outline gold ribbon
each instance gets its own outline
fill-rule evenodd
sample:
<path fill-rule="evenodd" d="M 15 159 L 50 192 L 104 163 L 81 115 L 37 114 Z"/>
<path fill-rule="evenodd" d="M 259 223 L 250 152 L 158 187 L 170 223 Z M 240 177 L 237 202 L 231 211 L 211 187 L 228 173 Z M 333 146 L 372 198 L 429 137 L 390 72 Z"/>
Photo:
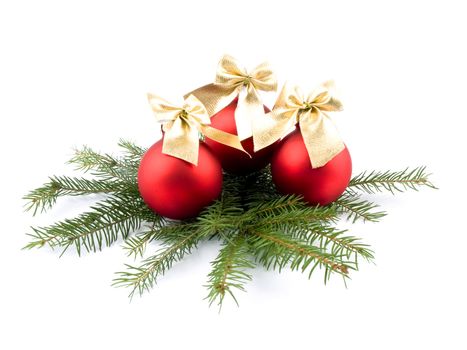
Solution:
<path fill-rule="evenodd" d="M 337 129 L 329 117 L 326 112 L 337 111 L 342 111 L 342 104 L 335 95 L 335 89 L 333 81 L 327 81 L 314 90 L 305 98 L 300 88 L 291 86 L 286 84 L 279 95 L 272 112 L 269 113 L 270 118 L 264 118 L 261 128 L 254 140 L 255 151 L 268 146 L 285 135 L 294 125 L 299 124 L 302 136 L 313 168 L 322 167 L 335 156 L 345 148 L 344 144 L 338 133 Z"/>
<path fill-rule="evenodd" d="M 258 92 L 259 90 L 266 91 L 277 91 L 277 80 L 275 75 L 267 63 L 262 63 L 249 72 L 244 68 L 240 64 L 236 59 L 228 55 L 224 55 L 219 62 L 216 75 L 215 83 L 206 85 L 195 90 L 186 95 L 193 94 L 205 105 L 210 117 L 218 112 L 229 104 L 237 97 L 239 98 L 235 114 L 235 119 L 237 130 L 237 134 L 242 141 L 254 135 L 256 126 L 260 124 L 265 114 L 263 104 Z"/>
<path fill-rule="evenodd" d="M 243 148 L 237 136 L 215 129 L 210 126 L 210 118 L 203 104 L 195 96 L 190 95 L 186 98 L 182 107 L 176 106 L 157 96 L 152 94 L 148 94 L 148 98 L 149 102 L 158 122 L 163 124 L 164 135 L 162 152 L 186 161 L 195 165 L 198 165 L 199 141 L 199 133 L 218 142 L 240 150 L 248 154 Z"/>

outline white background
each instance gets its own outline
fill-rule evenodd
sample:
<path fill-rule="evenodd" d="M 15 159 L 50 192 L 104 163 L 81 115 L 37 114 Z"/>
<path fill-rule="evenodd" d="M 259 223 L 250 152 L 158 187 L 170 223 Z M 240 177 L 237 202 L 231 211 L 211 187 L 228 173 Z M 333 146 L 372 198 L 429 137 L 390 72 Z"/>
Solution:
<path fill-rule="evenodd" d="M 466 14 L 461 1 L 378 1 L 173 1 L 80 1 L 2 1 L 0 7 L 1 232 L 0 257 L 0 349 L 117 349 L 121 348 L 286 349 L 292 348 L 361 349 L 430 348 L 465 349 L 466 291 L 465 163 L 466 75 Z M 146 91 L 157 93 L 175 102 L 188 90 L 213 80 L 218 58 L 228 52 L 250 67 L 267 59 L 275 67 L 282 83 L 286 78 L 308 90 L 325 79 L 334 78 L 342 93 L 345 111 L 333 116 L 353 156 L 355 174 L 365 169 L 396 169 L 423 164 L 428 166 L 440 190 L 373 197 L 391 214 L 382 223 L 353 225 L 352 232 L 374 246 L 377 265 L 362 265 L 361 271 L 353 274 L 347 290 L 337 278 L 325 287 L 318 273 L 310 282 L 299 273 L 271 273 L 258 268 L 246 294 L 238 293 L 240 309 L 228 300 L 221 314 L 203 300 L 209 261 L 216 256 L 216 243 L 207 243 L 164 276 L 154 291 L 129 303 L 126 290 L 109 287 L 114 274 L 128 261 L 119 245 L 79 258 L 73 252 L 61 258 L 50 250 L 21 251 L 29 225 L 43 225 L 79 212 L 83 205 L 79 200 L 60 201 L 56 209 L 35 219 L 23 211 L 22 195 L 46 181 L 48 175 L 69 173 L 64 165 L 73 147 L 87 144 L 104 151 L 114 151 L 119 137 L 129 138 L 147 147 L 158 138 L 158 128 L 147 105 Z"/>

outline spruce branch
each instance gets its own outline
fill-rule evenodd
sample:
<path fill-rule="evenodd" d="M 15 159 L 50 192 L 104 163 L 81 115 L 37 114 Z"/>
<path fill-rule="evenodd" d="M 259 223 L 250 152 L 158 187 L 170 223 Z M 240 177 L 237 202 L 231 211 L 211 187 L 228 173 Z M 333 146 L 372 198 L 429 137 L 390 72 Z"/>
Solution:
<path fill-rule="evenodd" d="M 154 221 L 149 229 L 129 237 L 124 241 L 123 249 L 127 251 L 127 256 L 132 256 L 136 259 L 138 256 L 142 257 L 146 249 L 147 245 L 153 241 L 157 240 L 163 233 L 165 225 L 167 225 L 167 221 L 161 217 L 158 221 Z"/>
<path fill-rule="evenodd" d="M 133 142 L 128 140 L 123 139 L 119 139 L 118 146 L 124 149 L 125 152 L 128 156 L 133 157 L 139 162 L 144 154 L 147 150 L 146 148 L 141 147 L 137 145 Z"/>
<path fill-rule="evenodd" d="M 353 223 L 358 220 L 367 221 L 378 221 L 386 214 L 375 204 L 365 200 L 359 195 L 358 191 L 372 194 L 386 190 L 392 193 L 423 187 L 434 188 L 424 167 L 393 172 L 365 172 L 352 179 L 346 192 L 333 205 L 310 207 L 299 196 L 283 196 L 276 191 L 269 167 L 250 175 L 240 176 L 224 174 L 223 192 L 220 198 L 202 211 L 197 218 L 184 221 L 173 221 L 161 217 L 145 205 L 138 191 L 137 182 L 137 172 L 141 158 L 146 150 L 127 140 L 120 140 L 118 144 L 123 153 L 118 157 L 93 151 L 89 146 L 77 150 L 70 162 L 80 170 L 92 174 L 93 178 L 58 176 L 51 177 L 47 183 L 26 195 L 26 208 L 34 214 L 45 211 L 53 206 L 59 197 L 103 194 L 105 198 L 77 217 L 60 221 L 50 226 L 32 228 L 31 242 L 24 247 L 28 249 L 46 246 L 62 249 L 62 254 L 70 247 L 75 247 L 78 253 L 96 251 L 110 245 L 120 238 L 124 240 L 123 247 L 129 256 L 143 258 L 139 266 L 126 265 L 127 270 L 116 274 L 113 285 L 130 287 L 130 298 L 136 293 L 141 294 L 153 287 L 161 276 L 177 262 L 193 251 L 202 240 L 215 238 L 220 240 L 221 248 L 216 258 L 211 264 L 212 268 L 207 281 L 208 294 L 206 298 L 211 306 L 215 301 L 220 307 L 228 294 L 237 302 L 234 292 L 245 290 L 245 284 L 252 279 L 248 270 L 254 267 L 254 261 L 270 269 L 281 270 L 286 267 L 308 273 L 309 279 L 317 267 L 324 270 L 325 283 L 333 273 L 341 276 L 346 280 L 350 270 L 357 270 L 360 258 L 371 262 L 374 254 L 370 247 L 349 233 L 334 226 L 340 217 L 345 217 Z M 147 258 L 146 249 L 152 241 L 163 245 Z"/>
<path fill-rule="evenodd" d="M 142 157 L 146 151 L 146 149 L 139 146 L 132 142 L 128 140 L 123 139 L 119 139 L 118 146 L 122 148 L 124 152 L 124 159 L 135 167 L 138 167 L 140 161 Z"/>
<path fill-rule="evenodd" d="M 246 212 L 245 215 L 250 215 L 253 224 L 262 226 L 267 225 L 281 224 L 282 225 L 291 225 L 312 222 L 329 221 L 333 221 L 337 219 L 337 213 L 334 207 L 330 206 L 325 207 L 321 206 L 310 206 L 306 205 L 302 198 L 294 195 L 284 196 L 271 200 L 256 202 L 250 206 L 253 207 Z"/>
<path fill-rule="evenodd" d="M 113 168 L 119 165 L 118 160 L 113 156 L 106 154 L 103 155 L 87 146 L 82 146 L 82 148 L 74 150 L 74 154 L 72 158 L 67 162 L 70 164 L 75 165 L 77 170 L 81 170 L 87 172 L 93 169 L 95 170 Z"/>
<path fill-rule="evenodd" d="M 246 202 L 249 206 L 254 207 L 255 204 L 264 201 L 276 199 L 282 196 L 277 192 L 277 191 L 272 181 L 272 177 L 269 165 L 267 167 L 258 172 L 248 175 L 243 179 L 244 185 L 243 183 L 244 191 L 243 195 Z"/>
<path fill-rule="evenodd" d="M 332 254 L 336 254 L 340 256 L 345 256 L 348 260 L 354 255 L 354 261 L 357 266 L 359 256 L 370 262 L 373 258 L 373 252 L 368 245 L 361 243 L 359 238 L 353 236 L 347 235 L 348 230 L 340 230 L 330 225 L 332 222 L 306 221 L 301 221 L 297 220 L 297 222 L 291 223 L 275 223 L 267 229 L 277 232 L 280 232 L 291 237 L 302 241 L 311 246 L 314 246 Z"/>
<path fill-rule="evenodd" d="M 316 246 L 333 255 L 343 256 L 347 259 L 353 259 L 356 269 L 358 269 L 359 256 L 370 262 L 374 259 L 374 253 L 369 246 L 361 242 L 359 238 L 347 234 L 348 230 L 340 230 L 327 225 L 313 225 L 312 223 L 308 229 L 302 228 L 293 228 L 289 227 L 287 231 L 293 237 L 295 237 L 304 241 L 310 245 Z"/>
<path fill-rule="evenodd" d="M 196 220 L 198 223 L 199 229 L 203 231 L 206 236 L 210 236 L 219 235 L 227 239 L 230 233 L 235 231 L 238 227 L 243 210 L 241 206 L 239 197 L 231 194 L 224 189 L 221 198 L 205 209 L 201 213 Z"/>
<path fill-rule="evenodd" d="M 389 191 L 393 194 L 396 192 L 402 192 L 405 190 L 410 189 L 418 191 L 419 188 L 423 186 L 435 189 L 437 188 L 429 181 L 430 174 L 426 173 L 426 166 L 421 166 L 410 170 L 409 168 L 399 171 L 392 171 L 388 170 L 383 172 L 379 171 L 364 172 L 351 179 L 351 180 L 348 186 L 349 190 L 359 190 L 371 194 L 385 190 Z"/>
<path fill-rule="evenodd" d="M 216 259 L 211 263 L 212 269 L 208 276 L 208 283 L 206 286 L 209 292 L 206 298 L 209 302 L 209 306 L 216 300 L 220 310 L 222 305 L 225 295 L 229 294 L 238 306 L 238 302 L 233 292 L 234 289 L 245 291 L 244 284 L 252 279 L 251 275 L 244 271 L 255 267 L 255 265 L 249 260 L 249 246 L 244 234 L 237 234 L 233 239 L 224 241 L 223 245 Z"/>
<path fill-rule="evenodd" d="M 247 211 L 247 214 L 251 214 L 261 218 L 278 215 L 291 212 L 295 210 L 303 214 L 303 219 L 316 220 L 325 220 L 334 219 L 336 215 L 335 209 L 331 207 L 315 206 L 310 206 L 306 204 L 301 196 L 293 195 L 283 195 L 269 200 L 253 201 L 249 203 L 252 208 Z"/>
<path fill-rule="evenodd" d="M 106 180 L 118 179 L 119 180 L 131 183 L 135 183 L 138 165 L 133 161 L 123 158 L 118 158 L 108 154 L 102 154 L 93 150 L 86 146 L 84 146 L 80 149 L 76 149 L 73 157 L 69 161 L 68 163 L 76 166 L 76 169 L 86 172 L 92 171 L 94 175 Z"/>
<path fill-rule="evenodd" d="M 343 231 L 339 231 L 328 225 L 338 219 L 338 213 L 335 206 L 317 206 L 313 207 L 307 206 L 299 197 L 285 196 L 275 200 L 257 205 L 258 211 L 252 209 L 248 212 L 253 212 L 255 220 L 252 220 L 253 230 L 258 229 L 268 232 L 281 232 L 299 240 L 303 240 L 309 245 L 314 245 L 316 241 L 320 243 L 318 247 L 326 251 L 337 252 L 348 257 L 354 253 L 365 255 L 365 257 L 369 257 L 371 253 L 363 250 L 360 246 L 352 244 L 357 239 L 353 237 L 342 237 Z M 282 206 L 283 205 L 289 203 L 290 207 L 288 205 Z M 269 207 L 269 211 L 264 209 Z"/>
<path fill-rule="evenodd" d="M 186 224 L 172 225 L 173 230 L 165 238 L 166 241 L 171 241 L 167 246 L 159 250 L 153 255 L 143 260 L 140 266 L 125 265 L 128 271 L 117 272 L 117 277 L 113 280 L 113 285 L 117 287 L 130 287 L 131 291 L 128 297 L 132 298 L 136 292 L 140 295 L 149 290 L 155 285 L 158 277 L 164 275 L 166 271 L 170 269 L 175 262 L 182 260 L 184 256 L 190 253 L 205 236 L 197 229 L 195 225 Z"/>
<path fill-rule="evenodd" d="M 365 221 L 377 222 L 383 217 L 387 215 L 384 211 L 377 211 L 378 205 L 362 199 L 360 196 L 354 193 L 345 192 L 341 197 L 334 202 L 334 205 L 337 209 L 339 213 L 346 215 L 346 219 L 355 223 L 358 219 Z"/>
<path fill-rule="evenodd" d="M 343 256 L 330 254 L 319 248 L 308 244 L 305 241 L 293 238 L 286 234 L 278 232 L 266 232 L 253 231 L 251 239 L 249 240 L 251 247 L 251 253 L 255 256 L 256 260 L 268 269 L 276 269 L 280 272 L 285 266 L 289 266 L 293 270 L 301 270 L 302 273 L 308 270 L 308 277 L 310 278 L 316 267 L 320 268 L 324 267 L 325 272 L 324 277 L 325 282 L 330 278 L 331 273 L 337 273 L 347 278 L 349 269 L 355 269 L 353 261 L 345 261 Z"/>
<path fill-rule="evenodd" d="M 39 212 L 44 212 L 53 207 L 59 197 L 68 196 L 80 196 L 92 194 L 103 194 L 116 193 L 125 190 L 126 184 L 116 181 L 103 181 L 92 179 L 64 176 L 51 176 L 48 182 L 23 197 L 27 202 L 24 208 L 28 211 L 32 211 L 33 215 L 35 215 Z"/>
<path fill-rule="evenodd" d="M 108 198 L 98 203 L 91 207 L 91 211 L 86 212 L 73 219 L 66 219 L 47 227 L 32 228 L 34 233 L 29 235 L 32 237 L 32 241 L 24 247 L 28 249 L 47 245 L 53 248 L 59 247 L 63 249 L 62 254 L 71 246 L 75 247 L 78 254 L 81 255 L 83 247 L 88 252 L 100 250 L 105 246 L 109 246 L 117 240 L 121 236 L 124 240 L 132 232 L 139 229 L 143 223 L 138 214 L 141 210 L 143 203 L 139 198 L 130 197 L 122 195 L 113 195 Z"/>

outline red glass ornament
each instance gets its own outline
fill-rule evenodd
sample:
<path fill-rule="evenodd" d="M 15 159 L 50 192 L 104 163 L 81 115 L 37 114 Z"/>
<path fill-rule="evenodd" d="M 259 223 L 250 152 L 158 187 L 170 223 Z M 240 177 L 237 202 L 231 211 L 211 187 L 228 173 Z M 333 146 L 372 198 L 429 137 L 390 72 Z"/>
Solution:
<path fill-rule="evenodd" d="M 168 218 L 181 220 L 197 216 L 203 208 L 212 203 L 221 194 L 223 174 L 220 163 L 206 145 L 200 142 L 198 162 L 197 166 L 183 160 L 162 153 L 162 139 L 148 149 L 141 161 L 138 172 L 138 188 L 143 199 L 150 208 L 157 213 Z"/>
<path fill-rule="evenodd" d="M 240 151 L 207 138 L 205 142 L 212 150 L 216 155 L 220 161 L 224 170 L 229 173 L 242 175 L 251 173 L 259 170 L 263 168 L 269 163 L 273 152 L 278 143 L 277 142 L 255 153 L 254 150 L 253 137 L 241 141 L 243 147 L 253 158 Z M 233 134 L 237 135 L 237 131 L 235 119 L 235 111 L 237 104 L 237 98 L 232 103 L 211 117 L 211 126 L 217 129 Z M 270 111 L 265 105 L 264 109 L 267 114 Z"/>
<path fill-rule="evenodd" d="M 352 169 L 352 164 L 350 154 L 347 147 L 338 154 L 324 166 L 319 168 L 313 169 L 299 128 L 298 128 L 283 139 L 271 159 L 271 166 L 272 178 L 279 192 L 286 194 L 293 194 L 302 195 L 306 201 L 312 205 L 326 205 L 336 200 L 345 190 L 350 180 Z"/>

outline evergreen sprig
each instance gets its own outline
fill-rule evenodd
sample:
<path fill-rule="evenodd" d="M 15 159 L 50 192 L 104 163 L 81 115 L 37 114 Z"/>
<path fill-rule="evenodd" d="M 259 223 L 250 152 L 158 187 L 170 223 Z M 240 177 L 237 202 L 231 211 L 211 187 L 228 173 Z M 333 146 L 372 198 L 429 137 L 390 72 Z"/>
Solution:
<path fill-rule="evenodd" d="M 346 218 L 354 223 L 358 220 L 377 222 L 387 214 L 383 211 L 376 211 L 379 207 L 378 205 L 363 199 L 358 194 L 346 192 L 340 198 L 335 201 L 334 205 L 340 213 L 346 215 Z"/>
<path fill-rule="evenodd" d="M 80 196 L 92 194 L 117 193 L 123 191 L 125 184 L 117 181 L 100 181 L 95 179 L 91 179 L 63 176 L 53 176 L 48 179 L 51 180 L 42 186 L 32 191 L 23 198 L 29 202 L 27 203 L 26 210 L 31 210 L 35 216 L 38 212 L 44 212 L 51 208 L 56 202 L 59 197 L 68 196 Z"/>
<path fill-rule="evenodd" d="M 127 251 L 127 256 L 133 256 L 135 259 L 139 257 L 143 257 L 145 251 L 148 244 L 157 239 L 164 231 L 164 227 L 165 219 L 161 218 L 160 222 L 154 222 L 150 228 L 141 232 L 137 233 L 132 236 L 128 237 L 124 242 L 123 249 Z"/>
<path fill-rule="evenodd" d="M 316 267 L 324 267 L 325 271 L 324 278 L 326 282 L 330 277 L 332 273 L 338 273 L 345 277 L 349 274 L 349 269 L 355 269 L 352 267 L 353 261 L 346 261 L 345 257 L 340 254 L 333 254 L 321 248 L 309 244 L 305 241 L 294 238 L 282 232 L 269 232 L 253 231 L 250 240 L 250 244 L 257 261 L 261 263 L 265 268 L 281 271 L 284 267 L 288 266 L 293 270 L 300 270 L 305 273 L 309 269 L 308 275 L 309 279 Z"/>
<path fill-rule="evenodd" d="M 238 302 L 234 294 L 234 289 L 242 291 L 245 291 L 244 284 L 252 280 L 252 276 L 247 271 L 256 267 L 249 257 L 250 244 L 247 239 L 246 235 L 242 234 L 238 234 L 231 239 L 224 241 L 222 246 L 216 259 L 211 263 L 212 269 L 208 276 L 209 280 L 207 286 L 209 293 L 207 297 L 210 305 L 216 300 L 220 308 L 226 294 L 229 294 L 238 305 Z"/>
<path fill-rule="evenodd" d="M 142 225 L 143 221 L 139 215 L 144 205 L 141 201 L 130 196 L 114 195 L 90 207 L 92 210 L 84 213 L 73 219 L 66 219 L 47 227 L 42 227 L 32 228 L 34 233 L 29 235 L 33 238 L 25 248 L 41 247 L 47 245 L 53 248 L 59 247 L 63 249 L 62 254 L 71 246 L 75 247 L 78 254 L 81 255 L 83 247 L 87 252 L 94 252 L 100 250 L 105 246 L 109 246 L 115 242 L 119 237 L 125 239 L 133 232 L 139 229 Z"/>
<path fill-rule="evenodd" d="M 388 170 L 383 172 L 379 171 L 364 172 L 351 179 L 348 187 L 351 191 L 355 189 L 369 194 L 373 194 L 385 190 L 394 194 L 396 192 L 402 192 L 408 189 L 417 190 L 423 186 L 435 189 L 437 188 L 429 181 L 430 174 L 426 173 L 426 166 L 420 166 L 413 169 L 406 168 L 400 171 L 392 171 Z"/>
<path fill-rule="evenodd" d="M 423 187 L 434 188 L 424 167 L 399 171 L 365 172 L 352 179 L 346 192 L 331 205 L 314 207 L 306 204 L 301 197 L 280 195 L 275 189 L 269 168 L 247 176 L 224 175 L 222 196 L 194 219 L 183 221 L 168 220 L 150 211 L 139 195 L 136 179 L 139 162 L 146 149 L 126 140 L 120 140 L 119 145 L 123 151 L 119 157 L 95 151 L 86 146 L 76 151 L 69 163 L 89 177 L 52 176 L 45 184 L 25 195 L 26 208 L 34 214 L 51 209 L 60 197 L 96 195 L 101 199 L 87 211 L 74 218 L 66 219 L 49 226 L 32 228 L 31 241 L 24 247 L 29 249 L 46 246 L 62 249 L 62 254 L 72 246 L 79 254 L 97 251 L 121 239 L 127 255 L 135 259 L 142 259 L 139 264 L 126 264 L 126 270 L 116 274 L 113 284 L 130 288 L 130 297 L 150 290 L 171 267 L 193 251 L 203 240 L 216 239 L 221 242 L 219 254 L 211 264 L 212 268 L 207 281 L 208 303 L 222 305 L 226 295 L 230 295 L 236 303 L 235 291 L 245 291 L 245 284 L 252 279 L 251 271 L 257 263 L 269 269 L 280 271 L 285 268 L 301 271 L 311 277 L 318 268 L 324 270 L 325 283 L 333 275 L 339 275 L 346 281 L 351 271 L 358 270 L 360 260 L 372 261 L 374 254 L 370 247 L 347 231 L 337 228 L 338 219 L 343 218 L 353 223 L 358 220 L 376 222 L 386 215 L 377 205 L 362 198 L 360 192 L 371 194 L 385 190 L 393 193 Z M 160 244 L 152 253 L 147 253 L 150 246 Z"/>
<path fill-rule="evenodd" d="M 140 295 L 149 290 L 155 285 L 158 277 L 164 275 L 166 271 L 170 269 L 175 262 L 182 260 L 184 256 L 190 253 L 197 245 L 201 239 L 205 238 L 202 231 L 198 229 L 197 225 L 192 224 L 171 225 L 169 229 L 163 230 L 165 234 L 162 240 L 166 242 L 166 246 L 160 249 L 153 255 L 143 260 L 141 265 L 135 266 L 127 264 L 127 271 L 118 272 L 113 284 L 115 286 L 123 286 L 131 288 L 130 297 L 133 297 L 136 291 Z"/>

